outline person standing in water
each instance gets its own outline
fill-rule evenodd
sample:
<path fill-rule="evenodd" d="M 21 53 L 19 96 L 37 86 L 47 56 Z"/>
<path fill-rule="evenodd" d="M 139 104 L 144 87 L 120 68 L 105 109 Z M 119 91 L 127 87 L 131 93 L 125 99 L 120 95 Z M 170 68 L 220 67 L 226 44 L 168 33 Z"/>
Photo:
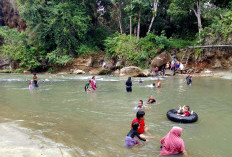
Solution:
<path fill-rule="evenodd" d="M 172 155 L 181 153 L 182 154 L 187 157 L 188 157 L 187 150 L 186 152 L 185 147 L 183 139 L 181 138 L 182 128 L 178 127 L 173 127 L 166 136 L 163 137 L 160 142 L 161 142 L 161 148 L 160 155 Z"/>
<path fill-rule="evenodd" d="M 131 77 L 128 77 L 128 80 L 126 82 L 126 91 L 128 92 L 132 92 L 132 84 Z"/>
<path fill-rule="evenodd" d="M 36 74 L 37 73 L 32 74 L 34 75 L 33 78 L 33 83 L 34 87 L 39 87 L 38 84 L 38 78 Z"/>
<path fill-rule="evenodd" d="M 89 86 L 91 84 L 91 80 L 89 80 L 89 81 L 85 86 L 85 92 L 86 92 L 90 91 Z"/>
<path fill-rule="evenodd" d="M 33 89 L 33 81 L 31 79 L 29 82 L 29 89 Z"/>
<path fill-rule="evenodd" d="M 97 89 L 95 77 L 94 75 L 91 80 L 91 86 L 93 90 L 96 90 Z"/>
<path fill-rule="evenodd" d="M 160 88 L 161 87 L 161 83 L 159 79 L 157 80 L 157 84 L 156 88 Z"/>
<path fill-rule="evenodd" d="M 191 77 L 190 72 L 186 78 L 187 84 L 187 85 L 191 85 L 192 83 L 192 75 Z"/>

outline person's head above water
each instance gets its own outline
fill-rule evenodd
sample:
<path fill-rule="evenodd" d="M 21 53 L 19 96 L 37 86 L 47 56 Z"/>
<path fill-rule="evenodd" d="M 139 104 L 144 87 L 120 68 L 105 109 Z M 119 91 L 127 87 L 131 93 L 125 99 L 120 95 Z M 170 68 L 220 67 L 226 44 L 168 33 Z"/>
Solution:
<path fill-rule="evenodd" d="M 35 76 L 36 76 L 36 73 L 32 74 Z"/>
<path fill-rule="evenodd" d="M 139 119 L 139 120 L 144 118 L 145 114 L 145 112 L 141 110 L 139 110 L 136 115 L 137 119 Z"/>
<path fill-rule="evenodd" d="M 138 107 L 140 107 L 141 108 L 143 104 L 143 100 L 139 100 L 138 103 Z"/>
<path fill-rule="evenodd" d="M 151 84 L 154 86 L 155 86 L 155 83 Z"/>
<path fill-rule="evenodd" d="M 152 95 L 148 98 L 150 99 L 154 99 L 154 97 Z"/>
<path fill-rule="evenodd" d="M 179 127 L 175 126 L 170 130 L 169 134 L 171 134 L 175 136 L 180 137 L 183 129 Z"/>
<path fill-rule="evenodd" d="M 91 83 L 91 81 L 90 79 L 88 83 Z"/>
<path fill-rule="evenodd" d="M 134 122 L 132 125 L 132 127 L 134 130 L 138 130 L 139 124 L 138 122 Z"/>
<path fill-rule="evenodd" d="M 188 106 L 184 106 L 184 112 L 188 112 L 190 109 L 190 107 Z"/>
<path fill-rule="evenodd" d="M 92 79 L 95 79 L 95 76 L 93 76 Z"/>

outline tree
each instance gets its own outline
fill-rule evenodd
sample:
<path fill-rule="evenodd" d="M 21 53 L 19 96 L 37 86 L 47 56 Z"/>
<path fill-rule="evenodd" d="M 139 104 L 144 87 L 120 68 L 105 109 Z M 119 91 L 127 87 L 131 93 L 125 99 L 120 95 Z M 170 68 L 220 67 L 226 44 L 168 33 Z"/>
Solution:
<path fill-rule="evenodd" d="M 197 18 L 198 26 L 199 38 L 200 36 L 200 32 L 202 28 L 202 19 L 201 21 L 202 8 L 201 10 L 203 3 L 208 1 L 206 0 L 173 0 L 169 7 L 168 12 L 172 15 L 177 16 L 187 14 L 191 14 L 190 10 L 194 12 L 194 13 Z"/>
<path fill-rule="evenodd" d="M 150 33 L 152 26 L 152 25 L 157 14 L 157 9 L 159 1 L 160 0 L 154 0 L 153 7 L 153 9 L 152 14 L 153 14 L 151 22 L 149 26 L 148 32 L 146 33 Z"/>

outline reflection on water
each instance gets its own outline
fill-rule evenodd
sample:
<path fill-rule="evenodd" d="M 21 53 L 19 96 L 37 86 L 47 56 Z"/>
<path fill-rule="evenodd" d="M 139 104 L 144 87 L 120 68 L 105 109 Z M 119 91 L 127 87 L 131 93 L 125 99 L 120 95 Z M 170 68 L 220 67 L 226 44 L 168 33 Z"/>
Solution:
<path fill-rule="evenodd" d="M 98 88 L 98 92 L 84 93 L 84 85 L 92 76 L 62 75 L 38 75 L 40 80 L 38 89 L 29 90 L 27 80 L 31 79 L 32 75 L 0 75 L 0 122 L 13 121 L 23 127 L 31 129 L 49 139 L 69 147 L 74 156 L 159 156 L 160 141 L 152 140 L 148 143 L 142 143 L 140 146 L 129 149 L 124 147 L 124 140 L 126 135 L 130 129 L 130 123 L 135 117 L 135 111 L 132 110 L 140 98 L 146 102 L 150 94 L 154 96 L 158 103 L 146 112 L 146 126 L 150 127 L 150 132 L 154 135 L 161 137 L 167 134 L 171 127 L 176 125 L 184 128 L 183 133 L 186 148 L 191 157 L 204 157 L 208 156 L 223 157 L 229 156 L 232 152 L 229 148 L 232 140 L 231 129 L 232 109 L 231 105 L 232 81 L 228 79 L 198 78 L 193 78 L 193 82 L 192 86 L 187 86 L 184 82 L 184 78 L 175 77 L 163 78 L 162 83 L 162 88 L 158 89 L 150 88 L 145 86 L 155 82 L 157 78 L 143 78 L 144 84 L 138 84 L 139 78 L 132 78 L 133 82 L 133 93 L 126 93 L 125 86 L 125 82 L 127 78 L 123 78 L 100 76 L 96 77 Z M 180 124 L 169 121 L 166 117 L 166 113 L 169 109 L 177 107 L 179 105 L 190 105 L 191 108 L 198 113 L 199 119 L 196 123 L 188 124 Z"/>

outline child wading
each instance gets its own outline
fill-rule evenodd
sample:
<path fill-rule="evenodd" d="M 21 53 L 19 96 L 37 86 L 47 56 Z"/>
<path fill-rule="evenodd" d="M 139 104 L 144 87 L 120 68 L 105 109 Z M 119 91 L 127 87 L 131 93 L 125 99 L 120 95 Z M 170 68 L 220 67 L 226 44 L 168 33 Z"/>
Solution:
<path fill-rule="evenodd" d="M 138 122 L 134 122 L 132 125 L 132 129 L 130 131 L 127 135 L 125 139 L 125 146 L 130 147 L 134 146 L 135 144 L 139 144 L 140 142 L 138 140 L 134 139 L 135 136 L 139 138 L 139 139 L 143 141 L 147 141 L 147 142 L 149 141 L 144 138 L 140 137 L 139 133 L 137 132 L 139 125 L 139 123 Z"/>
<path fill-rule="evenodd" d="M 90 91 L 89 86 L 91 84 L 91 80 L 89 80 L 89 81 L 85 86 L 85 92 Z"/>

